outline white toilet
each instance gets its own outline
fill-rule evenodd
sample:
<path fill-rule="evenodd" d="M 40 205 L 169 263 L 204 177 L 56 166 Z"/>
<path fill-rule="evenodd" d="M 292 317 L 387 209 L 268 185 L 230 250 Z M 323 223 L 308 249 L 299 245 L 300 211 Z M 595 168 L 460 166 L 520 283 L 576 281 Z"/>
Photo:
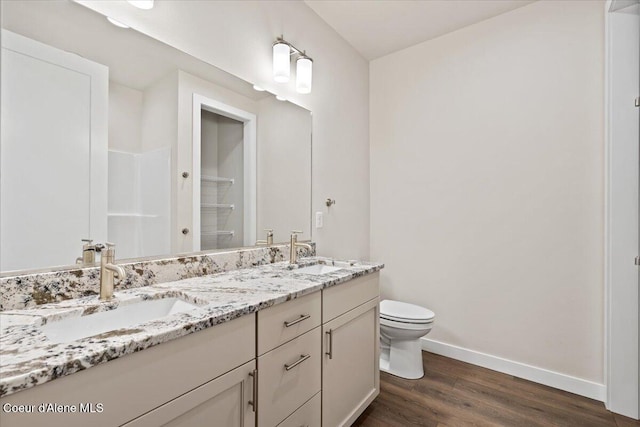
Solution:
<path fill-rule="evenodd" d="M 380 370 L 407 379 L 418 379 L 424 375 L 420 338 L 429 333 L 434 322 L 435 314 L 431 311 L 425 308 L 411 304 L 390 300 L 383 300 L 380 305 L 381 350 L 380 357 Z"/>

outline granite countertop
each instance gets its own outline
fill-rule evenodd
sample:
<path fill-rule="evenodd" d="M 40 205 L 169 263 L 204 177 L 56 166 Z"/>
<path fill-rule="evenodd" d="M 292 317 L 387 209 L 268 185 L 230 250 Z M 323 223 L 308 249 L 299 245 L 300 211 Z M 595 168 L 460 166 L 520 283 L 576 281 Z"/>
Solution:
<path fill-rule="evenodd" d="M 103 302 L 94 296 L 41 305 L 28 309 L 0 312 L 0 397 L 8 395 L 91 367 L 207 328 L 347 281 L 380 270 L 384 264 L 349 261 L 343 262 L 320 257 L 299 259 L 299 267 L 321 263 L 341 267 L 338 271 L 317 275 L 299 273 L 296 266 L 290 266 L 288 261 L 120 291 L 116 291 L 112 300 Z M 135 327 L 106 332 L 102 334 L 65 343 L 53 343 L 40 328 L 49 322 L 86 315 L 145 300 L 176 297 L 199 307 L 187 312 L 173 314 L 162 318 L 135 325 Z"/>

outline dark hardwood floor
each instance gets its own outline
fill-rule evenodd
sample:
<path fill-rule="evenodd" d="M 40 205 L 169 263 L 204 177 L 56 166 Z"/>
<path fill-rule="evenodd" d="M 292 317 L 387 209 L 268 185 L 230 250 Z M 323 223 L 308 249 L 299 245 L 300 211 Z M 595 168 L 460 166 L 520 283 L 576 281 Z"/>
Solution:
<path fill-rule="evenodd" d="M 409 426 L 446 427 L 469 426 L 562 426 L 591 427 L 623 427 L 640 426 L 640 422 L 608 412 L 600 402 L 445 357 L 423 352 L 425 375 L 421 380 L 406 380 L 381 372 L 381 393 L 353 425 L 365 427 L 390 426 L 402 427 Z"/>

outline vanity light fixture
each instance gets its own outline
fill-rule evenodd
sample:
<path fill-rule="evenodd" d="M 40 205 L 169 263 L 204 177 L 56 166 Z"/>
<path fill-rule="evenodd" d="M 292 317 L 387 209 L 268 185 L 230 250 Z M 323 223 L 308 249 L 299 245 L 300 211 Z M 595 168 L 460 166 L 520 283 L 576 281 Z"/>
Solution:
<path fill-rule="evenodd" d="M 288 44 L 281 39 L 273 44 L 273 74 L 275 82 L 284 83 L 289 82 L 290 74 L 290 48 Z"/>
<path fill-rule="evenodd" d="M 118 27 L 126 29 L 130 28 L 129 26 L 113 18 L 106 16 L 107 20 L 112 24 Z"/>
<path fill-rule="evenodd" d="M 307 94 L 311 92 L 312 78 L 312 60 L 303 54 L 297 59 L 296 64 L 296 88 L 297 92 L 303 94 Z"/>
<path fill-rule="evenodd" d="M 254 90 L 261 92 L 265 91 L 265 89 L 259 86 L 254 84 L 253 87 Z"/>
<path fill-rule="evenodd" d="M 280 95 L 276 95 L 275 98 L 280 101 L 286 101 L 286 98 Z"/>
<path fill-rule="evenodd" d="M 136 7 L 140 9 L 147 10 L 152 9 L 154 6 L 154 0 L 127 0 L 127 2 Z"/>
<path fill-rule="evenodd" d="M 296 64 L 296 92 L 303 94 L 307 94 L 311 92 L 312 80 L 312 72 L 313 60 L 303 51 L 297 48 L 290 43 L 285 41 L 281 35 L 273 44 L 273 74 L 275 82 L 284 83 L 289 82 L 290 74 L 290 63 L 292 55 L 297 55 Z"/>

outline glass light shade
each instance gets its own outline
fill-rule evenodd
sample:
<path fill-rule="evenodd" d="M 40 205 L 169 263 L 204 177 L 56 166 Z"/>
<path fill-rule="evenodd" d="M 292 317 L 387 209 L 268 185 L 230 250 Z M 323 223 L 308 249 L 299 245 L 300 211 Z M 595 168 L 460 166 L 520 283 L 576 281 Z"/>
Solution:
<path fill-rule="evenodd" d="M 277 43 L 273 45 L 273 75 L 275 81 L 281 83 L 285 83 L 289 81 L 290 75 L 290 50 L 289 46 L 285 43 Z"/>
<path fill-rule="evenodd" d="M 303 94 L 307 94 L 311 92 L 312 82 L 312 60 L 306 57 L 302 56 L 297 59 L 296 66 L 296 88 L 297 92 Z"/>
<path fill-rule="evenodd" d="M 154 0 L 127 0 L 130 4 L 138 8 L 146 10 L 152 9 L 154 6 Z"/>

